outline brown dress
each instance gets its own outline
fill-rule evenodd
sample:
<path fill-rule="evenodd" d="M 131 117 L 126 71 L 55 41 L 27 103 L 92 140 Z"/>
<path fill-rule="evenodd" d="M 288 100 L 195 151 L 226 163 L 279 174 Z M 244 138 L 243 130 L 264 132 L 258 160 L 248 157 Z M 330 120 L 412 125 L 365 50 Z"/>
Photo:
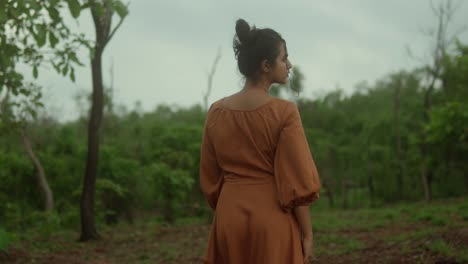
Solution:
<path fill-rule="evenodd" d="M 320 181 L 304 132 L 298 109 L 294 103 L 278 98 L 271 98 L 268 102 L 252 110 L 237 110 L 226 108 L 223 104 L 223 99 L 216 102 L 211 106 L 206 119 L 201 150 L 200 173 L 200 182 L 202 190 L 209 204 L 215 211 L 206 253 L 203 263 L 216 264 L 303 264 L 303 258 L 300 229 L 291 208 L 301 205 L 307 205 L 319 197 Z"/>

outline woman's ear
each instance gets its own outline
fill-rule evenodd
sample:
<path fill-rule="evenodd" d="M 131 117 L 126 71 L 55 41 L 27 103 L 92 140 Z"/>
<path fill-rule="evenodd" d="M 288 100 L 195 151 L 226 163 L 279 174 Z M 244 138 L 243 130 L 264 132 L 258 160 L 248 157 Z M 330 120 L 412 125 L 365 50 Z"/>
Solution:
<path fill-rule="evenodd" d="M 266 59 L 262 61 L 261 64 L 261 68 L 262 72 L 263 72 L 267 73 L 271 71 L 271 65 L 268 60 L 266 60 Z"/>

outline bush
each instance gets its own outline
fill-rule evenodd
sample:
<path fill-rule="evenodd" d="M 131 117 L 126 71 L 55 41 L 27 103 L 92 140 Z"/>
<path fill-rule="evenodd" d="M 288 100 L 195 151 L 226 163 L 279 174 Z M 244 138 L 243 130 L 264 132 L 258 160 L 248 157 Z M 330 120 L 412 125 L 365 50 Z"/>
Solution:
<path fill-rule="evenodd" d="M 12 239 L 12 235 L 11 234 L 7 232 L 2 229 L 0 229 L 0 251 L 8 254 L 8 249 Z"/>

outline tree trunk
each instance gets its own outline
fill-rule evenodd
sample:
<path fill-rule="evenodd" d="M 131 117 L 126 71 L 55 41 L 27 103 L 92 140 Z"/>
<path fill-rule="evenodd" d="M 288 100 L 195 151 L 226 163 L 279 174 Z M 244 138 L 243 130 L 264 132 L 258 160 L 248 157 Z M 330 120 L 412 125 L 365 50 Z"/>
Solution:
<path fill-rule="evenodd" d="M 328 181 L 324 181 L 323 184 L 324 188 L 326 189 L 326 193 L 328 198 L 329 203 L 329 207 L 332 208 L 334 207 L 334 199 L 333 192 L 330 185 L 329 186 Z"/>
<path fill-rule="evenodd" d="M 100 238 L 100 236 L 97 232 L 95 226 L 95 185 L 98 166 L 99 150 L 99 132 L 103 110 L 103 93 L 102 70 L 102 48 L 96 47 L 92 63 L 92 74 L 93 88 L 91 114 L 88 126 L 88 148 L 86 166 L 81 202 L 81 234 L 80 241 L 94 240 Z"/>
<path fill-rule="evenodd" d="M 348 182 L 345 182 L 342 184 L 343 188 L 343 202 L 342 207 L 343 209 L 347 209 L 349 206 L 348 195 L 348 191 L 349 187 Z"/>
<path fill-rule="evenodd" d="M 95 226 L 95 185 L 98 166 L 99 148 L 99 133 L 103 112 L 103 101 L 104 95 L 102 72 L 102 55 L 105 47 L 122 23 L 126 15 L 120 15 L 121 19 L 116 27 L 111 31 L 111 24 L 113 12 L 111 1 L 97 1 L 91 0 L 89 1 L 96 34 L 96 38 L 93 55 L 91 63 L 92 69 L 92 80 L 93 88 L 91 114 L 88 126 L 88 148 L 85 175 L 83 182 L 83 187 L 81 199 L 81 234 L 80 241 L 95 240 L 101 238 L 97 232 Z"/>
<path fill-rule="evenodd" d="M 438 23 L 436 31 L 433 32 L 436 34 L 431 36 L 435 37 L 434 49 L 431 54 L 432 58 L 431 65 L 428 65 L 428 75 L 430 79 L 430 83 L 425 90 L 424 97 L 424 120 L 427 125 L 430 121 L 429 113 L 432 106 L 432 94 L 435 88 L 435 84 L 437 80 L 440 80 L 443 66 L 443 61 L 448 47 L 456 40 L 457 34 L 449 38 L 449 25 L 452 20 L 457 7 L 452 5 L 452 1 L 445 1 L 445 3 L 441 3 L 437 6 L 434 6 L 431 2 L 431 6 L 435 16 L 437 17 Z M 426 136 L 423 130 L 422 134 L 423 136 L 420 148 L 422 157 L 421 168 L 422 179 L 425 195 L 425 200 L 429 203 L 432 199 L 431 187 L 433 175 L 433 165 L 424 158 L 428 156 L 429 147 L 426 141 Z"/>
<path fill-rule="evenodd" d="M 366 165 L 367 175 L 367 184 L 369 193 L 370 201 L 370 205 L 372 208 L 375 207 L 375 193 L 373 180 L 371 167 L 370 162 L 371 161 L 367 161 Z"/>
<path fill-rule="evenodd" d="M 37 178 L 39 187 L 44 197 L 44 209 L 47 213 L 53 210 L 54 204 L 53 194 L 50 188 L 46 178 L 44 170 L 39 160 L 33 151 L 31 143 L 28 137 L 22 128 L 20 131 L 23 141 L 23 143 L 28 155 L 32 162 L 34 166 L 36 173 L 35 173 Z"/>
<path fill-rule="evenodd" d="M 426 202 L 430 202 L 432 200 L 431 183 L 432 179 L 431 175 L 432 174 L 427 171 L 427 166 L 424 165 L 424 163 L 421 169 L 422 180 L 424 189 L 425 199 Z"/>
<path fill-rule="evenodd" d="M 421 172 L 422 180 L 425 196 L 425 201 L 429 203 L 432 199 L 431 186 L 432 179 L 431 178 L 432 172 L 432 168 L 425 158 L 428 154 L 428 146 L 426 142 L 426 135 L 423 130 L 422 134 L 423 136 L 422 142 L 420 148 L 422 157 L 421 168 Z M 426 124 L 430 122 L 430 117 L 429 113 L 431 108 L 431 102 L 432 92 L 434 89 L 434 84 L 437 77 L 433 77 L 433 79 L 429 87 L 425 92 L 424 97 L 424 120 Z"/>
<path fill-rule="evenodd" d="M 397 188 L 398 188 L 397 192 L 400 200 L 404 193 L 403 188 L 404 188 L 403 183 L 403 176 L 402 153 L 401 141 L 400 124 L 400 102 L 401 92 L 402 80 L 402 76 L 398 76 L 397 83 L 395 87 L 394 102 L 394 122 L 395 128 L 396 148 L 397 170 L 396 169 L 397 179 Z"/>

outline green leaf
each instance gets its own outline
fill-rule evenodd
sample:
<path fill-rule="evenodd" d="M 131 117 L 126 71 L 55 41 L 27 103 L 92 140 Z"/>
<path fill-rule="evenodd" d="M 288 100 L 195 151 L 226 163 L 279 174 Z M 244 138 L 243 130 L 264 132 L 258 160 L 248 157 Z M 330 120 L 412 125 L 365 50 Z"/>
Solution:
<path fill-rule="evenodd" d="M 54 7 L 59 4 L 60 0 L 50 0 L 48 1 L 50 5 L 50 6 L 54 6 Z"/>
<path fill-rule="evenodd" d="M 69 59 L 77 64 L 81 66 L 83 66 L 83 65 L 78 59 L 75 52 L 70 52 L 69 55 Z"/>
<path fill-rule="evenodd" d="M 44 105 L 42 102 L 35 102 L 35 105 L 38 107 L 42 107 L 43 109 Z"/>
<path fill-rule="evenodd" d="M 129 12 L 127 6 L 126 6 L 120 1 L 118 0 L 113 2 L 113 9 L 117 12 L 121 19 L 128 15 Z"/>
<path fill-rule="evenodd" d="M 85 3 L 81 6 L 82 11 L 83 10 L 91 7 L 91 3 L 89 2 L 87 2 Z"/>
<path fill-rule="evenodd" d="M 52 62 L 52 64 L 54 68 L 57 72 L 60 72 L 60 66 L 56 63 Z"/>
<path fill-rule="evenodd" d="M 31 90 L 29 90 L 25 88 L 21 88 L 20 90 L 19 88 L 19 92 L 25 96 L 29 96 L 31 94 Z"/>
<path fill-rule="evenodd" d="M 17 87 L 13 86 L 11 88 L 11 92 L 16 96 L 18 96 L 19 93 Z"/>
<path fill-rule="evenodd" d="M 41 92 L 37 92 L 39 93 L 36 93 L 33 99 L 33 101 L 37 101 L 38 100 L 42 97 L 42 93 Z"/>
<path fill-rule="evenodd" d="M 81 8 L 81 6 L 78 0 L 66 0 L 68 4 L 69 9 L 71 14 L 74 18 L 78 18 L 80 14 Z"/>
<path fill-rule="evenodd" d="M 68 70 L 68 65 L 65 65 L 62 70 L 63 77 L 64 76 L 66 76 L 68 72 L 69 68 Z"/>
<path fill-rule="evenodd" d="M 56 22 L 60 21 L 60 16 L 59 11 L 54 7 L 52 7 L 48 9 L 49 15 L 54 22 Z"/>
<path fill-rule="evenodd" d="M 38 70 L 36 64 L 33 68 L 33 76 L 36 80 L 38 77 Z"/>
<path fill-rule="evenodd" d="M 7 19 L 5 9 L 6 1 L 0 1 L 0 24 L 3 24 Z"/>
<path fill-rule="evenodd" d="M 39 11 L 41 9 L 41 5 L 38 4 L 37 1 L 30 1 L 28 2 L 30 6 L 29 8 L 34 10 L 35 11 Z"/>
<path fill-rule="evenodd" d="M 26 109 L 28 113 L 32 116 L 33 119 L 36 119 L 37 117 L 37 112 L 33 109 L 30 107 L 29 107 Z"/>
<path fill-rule="evenodd" d="M 35 37 L 37 43 L 39 47 L 41 47 L 45 45 L 47 36 L 47 29 L 45 24 L 37 24 L 36 27 L 37 33 Z"/>
<path fill-rule="evenodd" d="M 58 39 L 53 32 L 49 32 L 49 41 L 52 47 L 53 49 L 59 41 Z"/>
<path fill-rule="evenodd" d="M 75 72 L 73 67 L 71 67 L 70 75 L 70 79 L 74 82 L 75 82 Z"/>
<path fill-rule="evenodd" d="M 105 11 L 104 7 L 101 3 L 95 2 L 93 2 L 91 8 L 93 13 L 94 12 L 98 15 L 96 16 L 102 17 L 104 15 Z"/>

